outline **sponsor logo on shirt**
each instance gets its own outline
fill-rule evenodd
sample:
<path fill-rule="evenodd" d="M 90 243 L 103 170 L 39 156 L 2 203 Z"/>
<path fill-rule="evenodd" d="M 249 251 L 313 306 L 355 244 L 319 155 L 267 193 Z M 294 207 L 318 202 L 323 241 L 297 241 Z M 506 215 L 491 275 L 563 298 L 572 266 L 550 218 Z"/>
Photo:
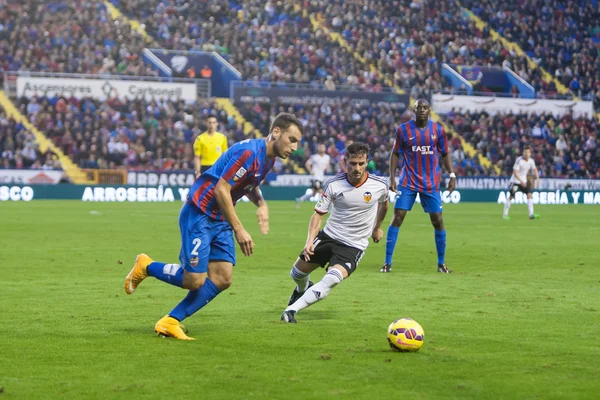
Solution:
<path fill-rule="evenodd" d="M 431 149 L 432 146 L 412 146 L 412 151 L 415 152 L 421 152 L 422 155 L 432 155 L 435 153 Z"/>

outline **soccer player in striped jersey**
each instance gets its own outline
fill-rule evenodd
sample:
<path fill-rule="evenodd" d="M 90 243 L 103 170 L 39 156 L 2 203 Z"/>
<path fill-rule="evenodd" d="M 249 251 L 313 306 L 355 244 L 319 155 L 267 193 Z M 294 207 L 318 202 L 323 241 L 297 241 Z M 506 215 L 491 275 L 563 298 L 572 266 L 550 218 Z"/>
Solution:
<path fill-rule="evenodd" d="M 448 151 L 448 142 L 445 131 L 441 125 L 429 120 L 430 106 L 426 100 L 420 99 L 415 102 L 414 109 L 416 118 L 399 126 L 396 132 L 394 147 L 390 159 L 390 190 L 396 191 L 397 186 L 395 178 L 399 160 L 401 155 L 403 162 L 399 180 L 398 195 L 395 205 L 394 216 L 387 232 L 386 247 L 386 257 L 381 272 L 391 272 L 392 257 L 399 231 L 407 212 L 411 210 L 418 193 L 425 212 L 429 213 L 431 221 L 435 231 L 435 241 L 437 253 L 437 271 L 443 273 L 453 272 L 445 266 L 446 232 L 442 216 L 442 202 L 439 188 L 441 176 L 439 160 L 441 154 L 443 165 L 450 175 L 450 181 L 448 187 L 449 193 L 454 190 L 456 183 L 456 177 L 453 171 L 452 161 Z"/>
<path fill-rule="evenodd" d="M 357 267 L 368 245 L 369 236 L 377 243 L 383 236 L 381 225 L 387 213 L 389 192 L 387 179 L 366 173 L 368 160 L 369 146 L 363 143 L 352 143 L 347 149 L 345 160 L 348 172 L 338 174 L 325 184 L 323 196 L 315 208 L 315 212 L 309 221 L 308 236 L 304 249 L 294 264 L 290 274 L 296 285 L 286 309 L 280 319 L 291 324 L 297 322 L 295 316 L 297 312 L 327 297 L 332 289 L 350 276 Z M 327 272 L 320 282 L 313 285 L 309 278 L 311 272 L 328 264 Z M 323 216 L 329 212 L 331 206 L 331 214 L 326 223 L 325 228 L 321 230 Z"/>
<path fill-rule="evenodd" d="M 253 254 L 254 242 L 243 226 L 234 209 L 236 202 L 245 195 L 258 207 L 257 214 L 262 234 L 268 233 L 268 208 L 258 189 L 259 185 L 273 166 L 276 156 L 284 159 L 297 149 L 303 133 L 302 125 L 293 114 L 281 113 L 272 122 L 269 136 L 265 139 L 251 139 L 235 144 L 222 155 L 214 165 L 196 179 L 180 212 L 179 220 L 181 237 L 180 264 L 170 264 L 154 261 L 145 254 L 138 255 L 133 268 L 124 281 L 126 293 L 131 294 L 146 277 L 152 276 L 169 284 L 189 290 L 188 294 L 171 312 L 156 323 L 155 330 L 158 334 L 184 340 L 194 340 L 184 333 L 181 321 L 198 311 L 231 285 L 233 267 L 236 262 L 234 235 L 245 257 Z"/>

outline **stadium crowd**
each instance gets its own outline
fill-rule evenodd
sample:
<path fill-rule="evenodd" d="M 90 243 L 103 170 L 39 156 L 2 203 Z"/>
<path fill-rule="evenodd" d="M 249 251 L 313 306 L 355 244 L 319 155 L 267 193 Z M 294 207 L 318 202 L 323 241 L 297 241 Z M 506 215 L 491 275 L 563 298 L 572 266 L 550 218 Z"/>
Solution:
<path fill-rule="evenodd" d="M 525 115 L 497 114 L 492 116 L 485 113 L 458 113 L 452 112 L 446 116 L 448 123 L 463 134 L 464 138 L 502 170 L 501 175 L 510 177 L 516 157 L 522 154 L 524 146 L 531 146 L 533 150 L 533 157 L 542 177 L 600 178 L 600 147 L 598 143 L 598 125 L 595 121 L 584 118 L 574 119 L 569 115 L 558 118 L 548 115 Z M 458 155 L 455 150 L 454 159 L 464 157 L 459 151 Z"/>
<path fill-rule="evenodd" d="M 600 104 L 600 8 L 597 3 L 583 0 L 570 1 L 512 0 L 498 2 L 465 0 L 462 5 L 471 9 L 473 13 L 485 20 L 504 37 L 519 44 L 535 62 L 543 67 L 579 97 L 594 100 L 598 108 Z"/>
<path fill-rule="evenodd" d="M 0 2 L 0 69 L 7 71 L 24 71 L 66 73 L 83 73 L 149 76 L 157 74 L 142 62 L 141 53 L 146 44 L 143 37 L 121 21 L 113 21 L 108 17 L 106 7 L 102 2 L 69 0 L 50 2 L 42 2 L 38 0 L 23 0 L 14 2 Z"/>
<path fill-rule="evenodd" d="M 245 80 L 278 82 L 321 83 L 331 90 L 342 84 L 374 91 L 384 88 L 383 73 L 416 98 L 448 87 L 439 70 L 442 62 L 469 65 L 502 65 L 511 67 L 535 87 L 540 98 L 556 93 L 556 87 L 542 80 L 541 72 L 491 38 L 488 31 L 478 29 L 455 1 L 313 0 L 299 4 L 289 1 L 257 1 L 111 0 L 124 14 L 139 20 L 162 47 L 174 49 L 218 51 L 240 70 Z M 209 113 L 219 118 L 219 128 L 233 143 L 245 137 L 241 127 L 213 102 L 204 99 L 194 106 L 160 100 L 148 104 L 138 100 L 131 102 L 43 98 L 31 100 L 20 99 L 21 110 L 81 167 L 159 169 L 192 168 L 191 144 Z M 2 70 L 112 74 L 155 75 L 140 59 L 145 39 L 121 21 L 112 21 L 103 2 L 68 0 L 47 3 L 34 0 L 0 3 L 0 58 Z M 574 4 L 508 1 L 494 14 L 488 1 L 463 3 L 510 39 L 516 40 L 531 56 L 577 94 L 586 94 L 600 102 L 597 9 L 579 8 Z M 495 116 L 451 113 L 447 121 L 506 174 L 510 174 L 517 147 L 532 142 L 544 176 L 592 176 L 598 170 L 597 127 L 593 121 L 557 119 L 546 116 Z M 293 164 L 277 165 L 283 171 L 291 170 L 294 162 L 299 166 L 313 152 L 316 142 L 326 142 L 333 160 L 348 138 L 368 141 L 373 149 L 371 170 L 384 174 L 395 126 L 409 117 L 385 108 L 358 109 L 347 104 L 321 107 L 295 105 L 290 108 L 305 123 L 306 143 L 293 157 Z M 11 151 L 10 165 L 38 166 L 29 159 L 16 163 L 16 156 L 31 152 L 25 143 L 33 137 L 5 116 L 2 121 L 2 163 Z M 475 158 L 466 157 L 457 137 L 450 139 L 456 171 L 460 175 L 495 175 L 494 169 L 484 169 Z M 258 104 L 240 106 L 243 115 L 265 134 L 271 117 L 287 107 Z M 322 30 L 313 32 L 306 10 L 332 30 L 339 33 L 368 63 L 360 63 L 352 54 L 326 36 Z M 546 39 L 540 32 L 560 31 L 570 39 L 563 41 L 557 33 Z M 522 28 L 522 14 L 535 15 L 534 22 Z"/>
<path fill-rule="evenodd" d="M 81 168 L 108 168 L 113 169 L 123 167 L 130 169 L 185 170 L 193 169 L 193 140 L 205 130 L 205 122 L 208 115 L 215 115 L 219 122 L 219 130 L 226 135 L 232 143 L 246 138 L 242 129 L 233 118 L 220 109 L 215 102 L 207 99 L 201 100 L 193 105 L 159 99 L 149 104 L 141 100 L 132 100 L 126 103 L 116 100 L 102 101 L 90 99 L 62 98 L 54 98 L 29 99 L 23 98 L 19 100 L 20 111 L 25 115 Z"/>
<path fill-rule="evenodd" d="M 0 109 L 0 169 L 44 169 L 48 170 L 61 168 L 56 156 L 50 152 L 41 153 L 38 145 L 35 140 L 35 136 L 22 125 L 6 115 L 5 111 Z"/>
<path fill-rule="evenodd" d="M 351 54 L 328 39 L 323 32 L 312 33 L 309 18 L 304 18 L 291 1 L 282 2 L 247 0 L 239 4 L 232 1 L 209 0 L 201 2 L 145 0 L 114 1 L 125 14 L 143 22 L 147 30 L 163 47 L 178 50 L 192 50 L 217 51 L 237 68 L 246 80 L 257 81 L 308 83 L 324 84 L 330 89 L 335 89 L 336 85 L 345 85 L 374 90 L 382 86 L 376 76 L 354 60 Z"/>
<path fill-rule="evenodd" d="M 494 40 L 487 29 L 480 30 L 469 18 L 457 2 L 444 0 L 420 1 L 375 1 L 314 0 L 309 3 L 309 10 L 314 13 L 331 29 L 343 36 L 353 48 L 380 71 L 393 78 L 395 84 L 411 92 L 413 98 L 427 95 L 432 91 L 447 89 L 447 85 L 441 75 L 442 63 L 476 66 L 508 66 L 533 85 L 539 98 L 557 93 L 555 85 L 544 81 L 539 70 L 529 66 L 525 57 L 518 56 L 499 41 Z"/>
<path fill-rule="evenodd" d="M 369 171 L 386 176 L 388 170 L 390 153 L 392 149 L 397 125 L 407 121 L 410 117 L 410 113 L 402 113 L 389 107 L 358 107 L 346 102 L 338 105 L 307 106 L 299 104 L 287 107 L 282 105 L 256 104 L 246 104 L 239 107 L 244 117 L 260 130 L 267 131 L 270 120 L 277 114 L 283 111 L 291 112 L 298 116 L 304 127 L 305 139 L 301 148 L 290 158 L 299 165 L 303 165 L 310 155 L 316 153 L 318 143 L 325 143 L 332 161 L 331 172 L 337 170 L 336 162 L 348 139 L 365 142 L 370 145 L 371 151 Z M 489 175 L 495 174 L 493 169 L 485 170 L 475 159 L 466 157 L 463 152 L 463 157 L 455 159 L 455 168 L 458 174 L 471 176 L 484 174 Z M 449 141 L 451 151 L 462 148 L 459 137 L 451 137 Z"/>

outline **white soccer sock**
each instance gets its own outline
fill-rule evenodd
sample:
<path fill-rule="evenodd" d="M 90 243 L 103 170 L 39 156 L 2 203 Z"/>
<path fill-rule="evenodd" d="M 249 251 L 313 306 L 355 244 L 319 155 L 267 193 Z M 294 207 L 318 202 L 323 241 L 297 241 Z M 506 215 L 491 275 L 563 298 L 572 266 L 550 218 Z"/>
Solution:
<path fill-rule="evenodd" d="M 312 192 L 308 192 L 310 193 L 307 193 L 300 197 L 300 201 L 306 201 L 310 200 L 310 199 L 312 196 Z"/>
<path fill-rule="evenodd" d="M 534 210 L 533 201 L 532 199 L 528 199 L 528 205 L 529 215 L 532 216 L 534 215 Z"/>
<path fill-rule="evenodd" d="M 300 294 L 301 293 L 305 292 L 308 286 L 310 273 L 305 273 L 300 270 L 294 265 L 290 272 L 290 275 L 297 285 L 297 290 Z"/>
<path fill-rule="evenodd" d="M 313 304 L 326 298 L 332 289 L 335 286 L 342 282 L 343 278 L 342 273 L 335 269 L 330 269 L 320 281 L 304 293 L 300 299 L 286 309 L 286 311 L 291 310 L 298 312 L 298 311 L 308 307 Z"/>
<path fill-rule="evenodd" d="M 507 198 L 505 203 L 504 206 L 504 216 L 508 216 L 509 210 L 511 205 L 511 201 L 510 198 Z"/>

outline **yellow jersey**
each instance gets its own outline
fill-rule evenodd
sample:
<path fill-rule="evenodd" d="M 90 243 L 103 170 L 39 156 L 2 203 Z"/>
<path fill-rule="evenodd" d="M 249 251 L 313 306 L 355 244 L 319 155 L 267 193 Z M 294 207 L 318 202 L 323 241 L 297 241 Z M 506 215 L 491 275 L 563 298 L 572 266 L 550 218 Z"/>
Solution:
<path fill-rule="evenodd" d="M 217 160 L 228 148 L 227 138 L 223 133 L 216 132 L 212 135 L 209 135 L 206 131 L 196 138 L 193 147 L 195 156 L 201 156 L 201 166 L 212 166 Z"/>

